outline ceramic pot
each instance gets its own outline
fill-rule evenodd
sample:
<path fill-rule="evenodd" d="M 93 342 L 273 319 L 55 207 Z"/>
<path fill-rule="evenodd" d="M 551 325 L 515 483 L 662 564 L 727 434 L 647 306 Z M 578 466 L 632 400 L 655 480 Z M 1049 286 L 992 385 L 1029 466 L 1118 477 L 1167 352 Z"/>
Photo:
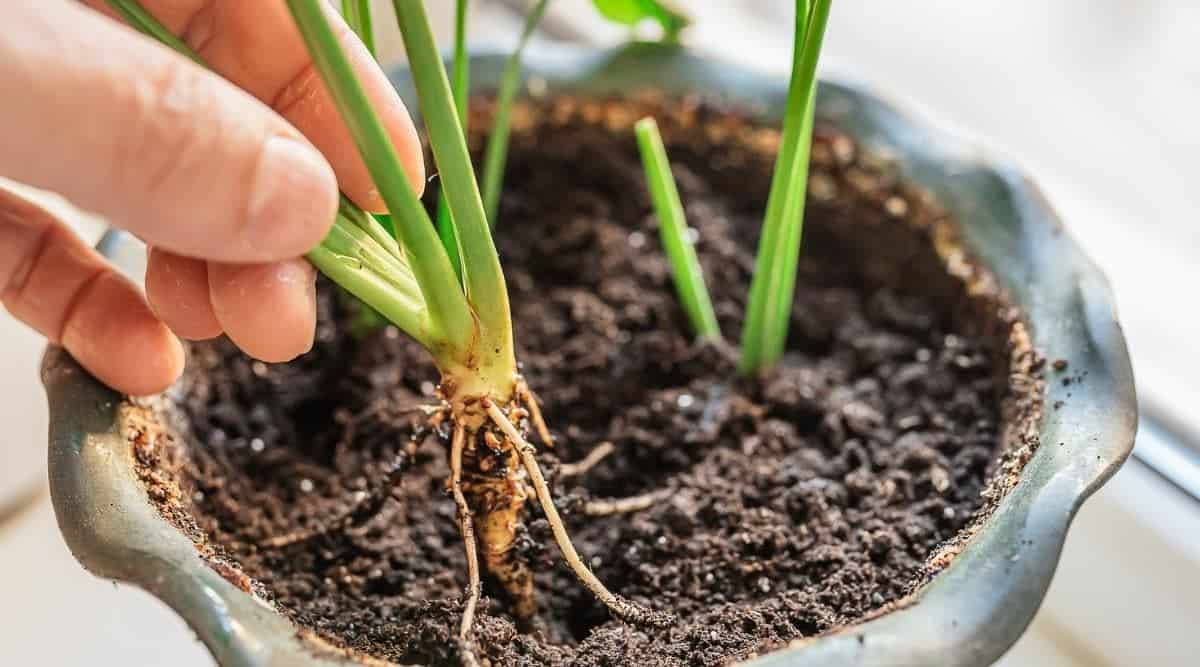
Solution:
<path fill-rule="evenodd" d="M 1047 383 L 1045 403 L 1064 402 L 1059 410 L 1045 410 L 1040 426 L 1041 446 L 1025 466 L 1017 484 L 942 571 L 896 610 L 826 636 L 801 641 L 753 661 L 757 666 L 910 665 L 986 665 L 997 659 L 1018 639 L 1034 615 L 1052 578 L 1071 519 L 1085 499 L 1116 471 L 1132 449 L 1137 417 L 1131 367 L 1106 280 L 1068 235 L 1037 189 L 1021 173 L 898 111 L 861 89 L 825 82 L 819 90 L 818 117 L 855 137 L 866 149 L 891 156 L 904 179 L 928 188 L 957 219 L 964 246 L 994 274 L 1026 316 L 1035 348 L 1048 359 L 1070 359 L 1072 373 L 1086 373 L 1087 381 L 1067 388 L 1056 382 Z M 49 472 L 54 505 L 63 535 L 77 559 L 94 574 L 138 585 L 162 599 L 185 619 L 222 666 L 347 664 L 357 661 L 297 632 L 297 627 L 205 566 L 188 539 L 159 516 L 136 479 L 119 406 L 123 397 L 92 379 L 62 350 L 48 349 L 42 375 L 50 402 Z M 637 45 L 617 51 L 549 50 L 528 54 L 527 73 L 544 81 L 550 93 L 615 94 L 649 86 L 670 93 L 700 92 L 778 119 L 784 107 L 787 83 L 671 48 Z M 480 90 L 495 89 L 504 57 L 483 54 L 473 59 L 473 82 Z M 129 257 L 132 239 L 109 235 L 105 254 Z M 395 71 L 392 79 L 406 100 L 416 100 L 407 71 Z"/>

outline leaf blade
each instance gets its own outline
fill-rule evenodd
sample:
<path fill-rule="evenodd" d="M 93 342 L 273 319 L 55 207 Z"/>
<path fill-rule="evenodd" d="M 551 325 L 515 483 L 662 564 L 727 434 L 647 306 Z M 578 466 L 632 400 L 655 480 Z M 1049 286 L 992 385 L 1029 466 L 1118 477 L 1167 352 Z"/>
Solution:
<path fill-rule="evenodd" d="M 348 24 L 364 44 L 373 58 L 377 58 L 376 46 L 370 0 L 342 0 L 342 13 Z"/>
<path fill-rule="evenodd" d="M 832 0 L 797 0 L 792 72 L 783 127 L 783 136 L 771 183 L 742 335 L 739 371 L 746 375 L 775 364 L 782 356 L 786 343 L 801 239 L 816 89 L 816 67 Z"/>
<path fill-rule="evenodd" d="M 470 64 L 466 45 L 468 0 L 456 0 L 455 39 L 452 67 L 452 94 L 464 134 L 468 131 L 469 82 Z M 463 279 L 462 261 L 458 238 L 444 191 L 440 191 L 436 218 L 438 234 L 450 258 L 459 280 Z"/>
<path fill-rule="evenodd" d="M 107 4 L 127 22 L 131 27 L 156 40 L 200 65 L 204 65 L 202 59 L 194 50 L 157 20 L 154 16 L 144 9 L 137 0 L 107 0 Z"/>
<path fill-rule="evenodd" d="M 544 15 L 548 4 L 548 0 L 539 0 L 527 15 L 517 45 L 506 61 L 498 89 L 492 128 L 487 141 L 484 158 L 482 191 L 486 217 L 493 228 L 497 222 L 499 201 L 503 186 L 511 127 L 511 112 L 521 81 L 523 54 L 525 48 Z"/>
<path fill-rule="evenodd" d="M 720 338 L 721 334 L 700 264 L 694 248 L 687 235 L 688 229 L 683 208 L 657 124 L 652 118 L 644 118 L 635 125 L 635 132 L 650 193 L 659 222 L 660 238 L 669 259 L 678 296 L 697 338 Z"/>

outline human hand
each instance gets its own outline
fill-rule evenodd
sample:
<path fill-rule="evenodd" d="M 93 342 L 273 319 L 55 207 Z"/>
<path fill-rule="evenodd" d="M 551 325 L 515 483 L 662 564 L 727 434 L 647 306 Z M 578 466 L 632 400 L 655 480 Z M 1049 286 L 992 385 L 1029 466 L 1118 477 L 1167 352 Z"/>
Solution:
<path fill-rule="evenodd" d="M 310 349 L 315 327 L 314 269 L 300 256 L 319 243 L 335 218 L 339 188 L 366 210 L 384 211 L 383 203 L 307 53 L 283 0 L 142 0 L 145 8 L 198 52 L 215 74 L 115 22 L 105 0 L 36 0 L 8 0 L 0 10 L 0 175 L 55 192 L 141 237 L 150 247 L 146 280 L 147 304 L 138 290 L 52 215 L 0 189 L 0 299 L 12 314 L 69 351 L 90 372 L 117 389 L 136 395 L 161 391 L 179 376 L 184 362 L 178 338 L 205 339 L 225 333 L 248 354 L 269 362 L 286 361 Z M 405 107 L 361 43 L 330 8 L 343 42 L 418 191 L 425 181 L 420 143 Z"/>

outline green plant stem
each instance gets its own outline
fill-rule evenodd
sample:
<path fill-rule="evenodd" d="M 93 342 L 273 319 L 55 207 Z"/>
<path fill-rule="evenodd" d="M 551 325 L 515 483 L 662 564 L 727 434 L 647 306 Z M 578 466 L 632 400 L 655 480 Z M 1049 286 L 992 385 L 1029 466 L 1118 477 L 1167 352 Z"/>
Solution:
<path fill-rule="evenodd" d="M 774 365 L 782 356 L 786 341 L 795 284 L 796 269 L 801 241 L 816 88 L 816 67 L 832 0 L 798 0 L 792 72 L 783 126 L 783 136 L 773 175 L 752 282 L 741 344 L 740 372 L 749 374 Z"/>
<path fill-rule="evenodd" d="M 288 0 L 288 5 L 312 56 L 314 64 L 328 88 L 373 179 L 389 209 L 407 259 L 429 312 L 430 328 L 423 340 L 437 359 L 470 350 L 475 334 L 475 323 L 453 270 L 423 206 L 409 181 L 389 137 L 340 45 L 326 15 L 323 0 Z M 363 296 L 359 296 L 390 319 L 393 313 Z M 317 265 L 324 270 L 327 263 Z"/>
<path fill-rule="evenodd" d="M 451 81 L 453 97 L 464 134 L 468 131 L 469 78 L 470 66 L 467 50 L 467 26 L 468 0 L 456 0 L 455 42 L 452 67 L 453 75 Z M 457 237 L 444 191 L 439 193 L 436 222 L 439 235 L 461 282 L 462 276 L 462 269 Z"/>
<path fill-rule="evenodd" d="M 378 243 L 378 239 L 340 213 L 337 221 L 321 245 L 309 252 L 306 256 L 318 269 L 426 347 L 437 344 L 419 286 L 403 261 Z"/>
<path fill-rule="evenodd" d="M 137 0 L 107 0 L 107 4 L 132 27 L 194 61 L 199 64 L 204 64 L 198 54 L 147 11 L 141 5 Z"/>
<path fill-rule="evenodd" d="M 423 3 L 419 0 L 395 0 L 394 5 L 420 102 L 421 114 L 425 122 L 458 239 L 463 262 L 463 282 L 469 302 L 477 318 L 481 337 L 478 363 L 491 366 L 497 374 L 504 368 L 515 375 L 510 308 L 505 281 L 485 214 L 467 146 L 443 63 L 436 46 Z M 497 401 L 507 396 L 497 396 Z"/>
<path fill-rule="evenodd" d="M 369 215 L 391 236 L 395 239 L 398 239 L 397 232 L 394 223 L 390 214 L 386 213 L 374 213 Z"/>
<path fill-rule="evenodd" d="M 371 0 L 341 0 L 342 13 L 348 25 L 357 35 L 373 58 L 378 60 L 378 55 L 375 40 Z M 391 236 L 396 237 L 397 232 L 389 214 L 372 214 L 372 216 Z"/>
<path fill-rule="evenodd" d="M 496 223 L 500 195 L 503 185 L 511 126 L 511 110 L 521 82 L 523 51 L 546 11 L 548 0 L 539 0 L 526 17 L 523 29 L 516 47 L 506 61 L 498 89 L 491 131 L 485 148 L 483 174 L 483 188 L 486 217 L 493 227 Z"/>
<path fill-rule="evenodd" d="M 373 58 L 377 57 L 370 0 L 342 0 L 342 13 L 351 29 L 355 32 L 371 54 Z"/>
<path fill-rule="evenodd" d="M 467 49 L 467 28 L 468 0 L 456 0 L 456 10 L 455 33 L 452 87 L 453 98 L 458 112 L 459 120 L 465 133 L 467 129 L 470 64 Z"/>
<path fill-rule="evenodd" d="M 678 296 L 698 338 L 720 338 L 721 334 L 697 255 L 687 235 L 688 230 L 684 211 L 657 124 L 652 118 L 645 118 L 636 123 L 635 130 L 648 187 L 659 222 L 660 238 L 669 259 Z"/>
<path fill-rule="evenodd" d="M 402 256 L 399 246 L 394 236 L 385 226 L 378 222 L 378 217 L 367 213 L 358 207 L 343 194 L 340 201 L 338 214 L 364 231 L 378 244 L 386 249 L 395 256 Z M 406 271 L 411 275 L 411 271 L 406 267 Z"/>

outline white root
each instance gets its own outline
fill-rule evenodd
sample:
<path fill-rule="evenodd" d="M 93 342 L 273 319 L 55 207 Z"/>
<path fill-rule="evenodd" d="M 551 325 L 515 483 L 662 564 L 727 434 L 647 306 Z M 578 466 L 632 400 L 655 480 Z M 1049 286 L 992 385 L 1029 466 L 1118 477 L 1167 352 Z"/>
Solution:
<path fill-rule="evenodd" d="M 471 512 L 461 488 L 462 458 L 466 436 L 465 427 L 457 424 L 453 434 L 450 459 L 451 475 L 451 490 L 457 509 L 460 531 L 463 537 L 468 569 L 468 597 L 463 616 L 460 632 L 460 637 L 464 640 L 468 638 L 473 622 L 480 592 L 480 582 L 478 556 Z"/>
<path fill-rule="evenodd" d="M 551 529 L 556 542 L 567 564 L 583 585 L 607 607 L 618 618 L 634 624 L 645 624 L 662 627 L 673 623 L 673 617 L 668 614 L 651 611 L 619 597 L 607 589 L 582 561 L 553 502 L 548 485 L 537 462 L 534 449 L 519 432 L 503 411 L 490 400 L 484 399 L 483 405 L 489 416 L 515 447 L 532 482 L 538 499 Z"/>
<path fill-rule="evenodd" d="M 624 498 L 602 499 L 590 500 L 584 504 L 583 511 L 584 515 L 596 517 L 635 512 L 647 509 L 670 497 L 674 491 L 670 489 L 660 489 L 652 492 Z"/>
<path fill-rule="evenodd" d="M 540 438 L 546 446 L 552 448 L 555 444 L 544 419 L 537 399 L 522 377 L 516 384 L 516 391 L 517 397 L 528 409 L 532 423 Z"/>
<path fill-rule="evenodd" d="M 461 487 L 462 461 L 466 437 L 466 431 L 463 425 L 456 423 L 452 439 L 450 459 L 451 476 L 450 483 L 452 495 L 456 504 L 460 530 L 465 546 L 468 574 L 467 601 L 463 613 L 460 630 L 460 641 L 463 645 L 464 655 L 469 656 L 468 661 L 474 663 L 474 657 L 470 649 L 470 637 L 481 590 L 479 562 L 472 515 Z"/>
<path fill-rule="evenodd" d="M 613 443 L 608 441 L 604 441 L 595 446 L 585 457 L 576 462 L 566 463 L 559 466 L 559 473 L 560 478 L 565 478 L 579 476 L 584 474 L 597 465 L 604 459 L 616 450 Z"/>

